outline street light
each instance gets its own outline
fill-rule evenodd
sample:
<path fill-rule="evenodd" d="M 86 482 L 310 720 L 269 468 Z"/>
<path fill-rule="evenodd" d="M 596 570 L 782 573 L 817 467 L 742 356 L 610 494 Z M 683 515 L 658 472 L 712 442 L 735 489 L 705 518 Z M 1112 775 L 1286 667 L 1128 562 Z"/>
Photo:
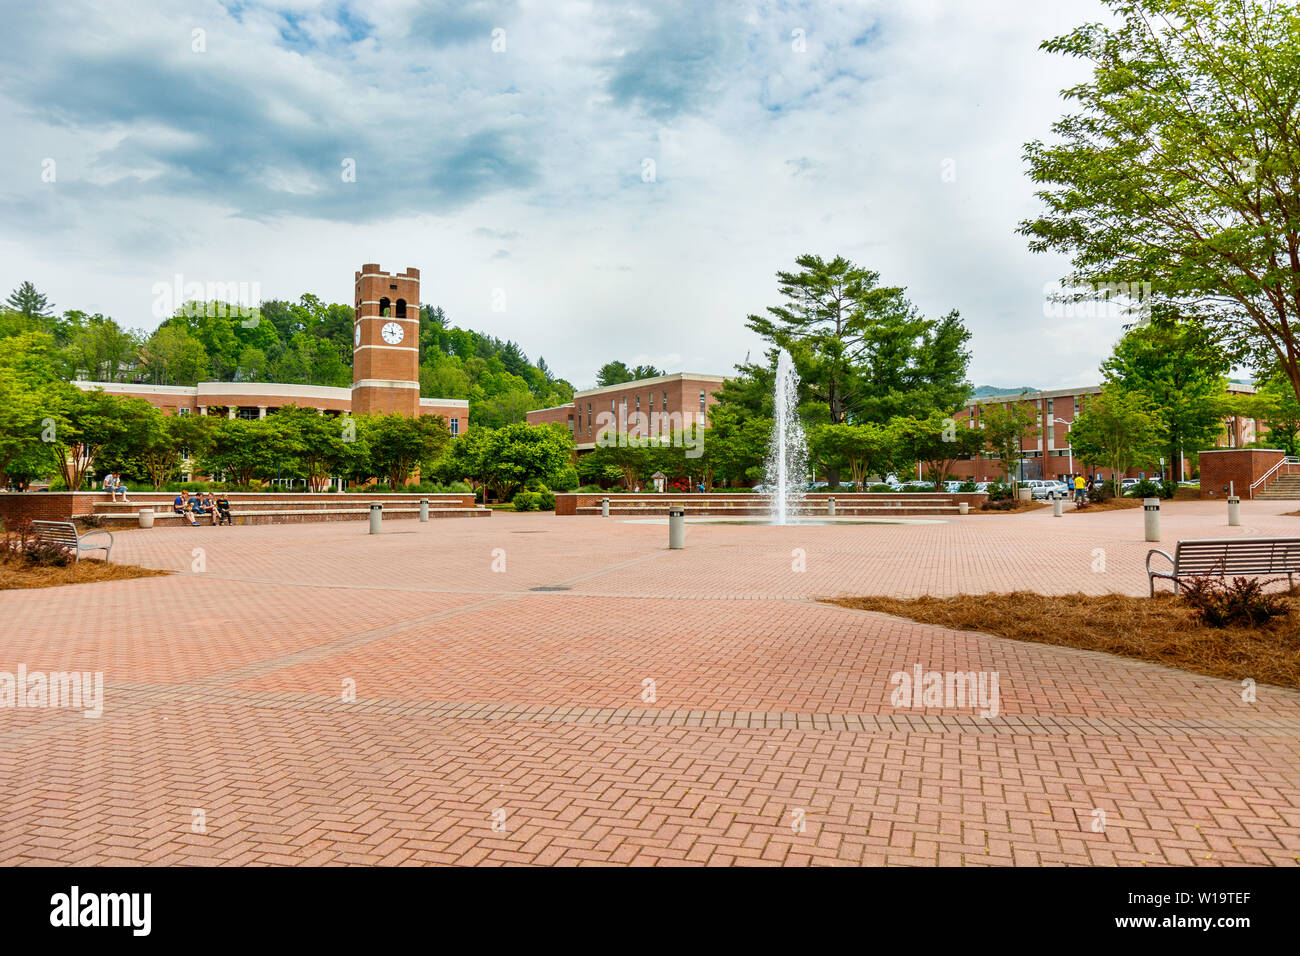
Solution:
<path fill-rule="evenodd" d="M 1063 424 L 1067 426 L 1067 449 L 1069 457 L 1068 472 L 1073 475 L 1073 467 L 1072 446 L 1070 442 L 1070 433 L 1073 421 L 1068 421 L 1058 418 L 1053 418 L 1054 423 Z"/>

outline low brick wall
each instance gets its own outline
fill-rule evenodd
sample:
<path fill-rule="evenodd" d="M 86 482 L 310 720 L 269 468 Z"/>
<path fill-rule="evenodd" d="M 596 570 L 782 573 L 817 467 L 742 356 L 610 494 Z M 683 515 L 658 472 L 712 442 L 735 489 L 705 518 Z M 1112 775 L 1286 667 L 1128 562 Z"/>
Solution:
<path fill-rule="evenodd" d="M 660 507 L 666 512 L 672 504 L 684 505 L 688 513 L 705 510 L 729 502 L 748 504 L 760 507 L 767 501 L 765 496 L 753 493 L 690 493 L 636 494 L 564 493 L 556 495 L 556 515 L 576 515 L 581 508 L 599 508 L 602 498 L 609 497 L 611 508 L 626 507 L 651 508 Z M 902 493 L 841 493 L 831 494 L 819 492 L 806 494 L 804 500 L 816 513 L 825 512 L 827 499 L 836 498 L 837 506 L 853 503 L 868 505 L 886 502 L 939 501 L 952 506 L 965 502 L 976 509 L 988 498 L 985 493 L 910 492 Z"/>
<path fill-rule="evenodd" d="M 91 514 L 96 502 L 109 500 L 110 495 L 100 492 L 0 492 L 0 520 L 8 522 L 17 518 L 26 518 L 34 520 L 67 520 Z"/>
<path fill-rule="evenodd" d="M 27 518 L 35 520 L 70 520 L 91 515 L 97 504 L 111 502 L 111 496 L 104 492 L 0 492 L 0 520 L 7 522 L 17 518 Z M 228 494 L 233 510 L 238 510 L 239 502 L 282 502 L 309 501 L 315 503 L 325 499 L 355 503 L 357 507 L 374 502 L 417 502 L 422 497 L 445 504 L 469 508 L 475 507 L 473 494 L 364 493 L 268 493 L 246 492 Z M 175 496 L 173 492 L 128 492 L 131 503 L 142 507 L 169 508 Z"/>
<path fill-rule="evenodd" d="M 1234 492 L 1243 499 L 1250 498 L 1250 485 L 1264 475 L 1286 456 L 1284 450 L 1259 449 L 1203 450 L 1199 455 L 1200 481 L 1200 498 L 1227 498 L 1230 484 Z"/>

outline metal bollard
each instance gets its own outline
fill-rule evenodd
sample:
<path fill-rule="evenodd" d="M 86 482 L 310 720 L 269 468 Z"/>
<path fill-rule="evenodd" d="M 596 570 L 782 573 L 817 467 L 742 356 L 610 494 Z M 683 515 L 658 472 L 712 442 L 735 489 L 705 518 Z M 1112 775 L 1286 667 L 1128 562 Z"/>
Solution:
<path fill-rule="evenodd" d="M 685 533 L 685 511 L 683 507 L 677 507 L 669 509 L 669 549 L 683 549 Z"/>
<path fill-rule="evenodd" d="M 419 520 L 426 523 L 429 519 L 429 502 L 428 498 L 421 498 L 419 504 Z"/>
<path fill-rule="evenodd" d="M 380 534 L 382 530 L 382 504 L 376 503 L 370 504 L 369 521 L 369 534 Z"/>
<path fill-rule="evenodd" d="M 827 512 L 828 516 L 833 517 L 836 515 L 836 502 L 834 497 L 829 497 L 827 503 Z"/>
<path fill-rule="evenodd" d="M 1236 496 L 1232 496 L 1227 499 L 1228 507 L 1228 526 L 1240 526 L 1241 522 L 1240 515 L 1240 498 Z"/>
<path fill-rule="evenodd" d="M 601 517 L 609 517 L 609 511 L 610 505 L 608 496 L 601 499 Z"/>
<path fill-rule="evenodd" d="M 1150 542 L 1160 542 L 1160 498 L 1143 498 L 1145 533 L 1145 541 Z"/>
<path fill-rule="evenodd" d="M 1055 517 L 1059 517 L 1063 515 L 1063 499 L 1058 497 L 1053 499 L 1052 505 L 1053 507 L 1053 514 Z"/>

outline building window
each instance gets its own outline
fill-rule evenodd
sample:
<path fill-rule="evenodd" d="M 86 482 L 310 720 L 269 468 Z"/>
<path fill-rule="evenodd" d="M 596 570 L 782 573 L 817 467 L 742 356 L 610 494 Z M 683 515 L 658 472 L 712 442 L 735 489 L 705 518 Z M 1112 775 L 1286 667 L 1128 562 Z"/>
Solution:
<path fill-rule="evenodd" d="M 668 411 L 668 393 L 666 389 L 663 393 L 663 409 L 665 412 Z"/>
<path fill-rule="evenodd" d="M 652 391 L 649 395 L 649 410 L 652 414 L 654 410 L 654 395 Z"/>
<path fill-rule="evenodd" d="M 177 409 L 177 414 L 180 416 L 188 416 L 192 414 L 192 409 L 185 407 L 181 407 Z"/>
<path fill-rule="evenodd" d="M 385 317 L 389 316 L 391 311 L 389 298 L 385 296 L 380 299 L 379 304 L 380 315 Z"/>
<path fill-rule="evenodd" d="M 459 417 L 452 417 L 450 423 L 450 431 L 451 435 L 456 436 L 459 434 Z"/>
<path fill-rule="evenodd" d="M 1049 398 L 1047 401 L 1047 414 L 1049 417 L 1054 415 L 1054 399 Z"/>
<path fill-rule="evenodd" d="M 635 398 L 635 411 L 639 414 L 641 410 L 641 399 L 639 395 Z"/>
<path fill-rule="evenodd" d="M 251 420 L 255 420 L 260 417 L 259 408 L 257 407 L 242 406 L 238 408 L 237 417 L 241 419 Z"/>
<path fill-rule="evenodd" d="M 591 403 L 587 403 L 587 435 L 590 436 L 592 427 L 592 407 Z"/>
<path fill-rule="evenodd" d="M 407 318 L 407 304 L 405 299 L 399 298 L 396 302 L 396 309 L 394 315 L 398 318 Z"/>

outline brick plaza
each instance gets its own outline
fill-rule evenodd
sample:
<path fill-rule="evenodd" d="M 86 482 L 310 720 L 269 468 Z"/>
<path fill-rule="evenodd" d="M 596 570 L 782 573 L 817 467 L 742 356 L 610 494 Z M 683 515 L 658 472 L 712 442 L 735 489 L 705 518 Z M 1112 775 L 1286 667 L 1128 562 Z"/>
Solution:
<path fill-rule="evenodd" d="M 685 551 L 666 550 L 667 528 L 607 518 L 498 513 L 489 520 L 395 521 L 374 537 L 363 522 L 119 532 L 113 560 L 175 570 L 171 576 L 59 589 L 0 592 L 0 668 L 103 670 L 104 714 L 96 720 L 66 709 L 0 710 L 0 862 L 7 864 L 278 864 L 1295 865 L 1300 854 L 1300 693 L 1262 684 L 1250 705 L 1236 683 L 1089 652 L 957 632 L 818 603 L 817 596 L 1005 591 L 1146 593 L 1141 510 L 1054 517 L 1049 510 L 1020 515 L 975 515 L 928 524 L 769 528 L 690 525 Z M 986 720 L 969 708 L 905 710 L 890 705 L 891 673 L 923 669 L 999 672 L 1001 713 Z M 1221 502 L 1167 503 L 1163 538 L 1295 534 L 1294 502 L 1245 502 L 1242 528 L 1227 528 Z"/>

